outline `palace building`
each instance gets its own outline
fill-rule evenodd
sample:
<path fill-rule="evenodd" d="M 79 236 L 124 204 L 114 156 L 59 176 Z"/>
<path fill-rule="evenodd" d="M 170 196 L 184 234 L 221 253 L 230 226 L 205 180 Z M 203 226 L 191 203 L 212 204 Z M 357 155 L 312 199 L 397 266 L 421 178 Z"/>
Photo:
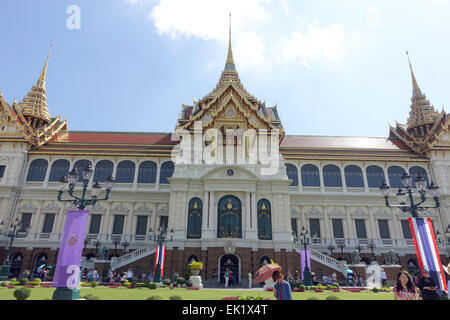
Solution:
<path fill-rule="evenodd" d="M 401 176 L 406 172 L 415 179 L 419 175 L 441 187 L 440 208 L 431 208 L 435 201 L 430 197 L 428 201 L 430 208 L 419 214 L 432 219 L 442 263 L 450 263 L 450 114 L 437 112 L 421 91 L 411 67 L 413 89 L 409 117 L 405 101 L 405 124 L 387 127 L 387 137 L 302 136 L 286 135 L 276 106 L 270 107 L 250 94 L 241 83 L 233 57 L 230 32 L 229 48 L 225 67 L 214 90 L 192 105 L 182 105 L 179 118 L 175 120 L 177 131 L 203 135 L 213 128 L 224 138 L 216 141 L 216 146 L 241 147 L 243 162 L 208 163 L 203 162 L 174 162 L 173 155 L 179 143 L 172 133 L 155 133 L 71 131 L 68 121 L 52 116 L 47 102 L 45 85 L 49 55 L 38 80 L 21 102 L 7 103 L 0 92 L 0 221 L 4 221 L 2 230 L 15 221 L 22 221 L 21 237 L 15 238 L 11 252 L 12 273 L 17 275 L 27 270 L 34 272 L 42 264 L 55 265 L 67 209 L 76 209 L 57 200 L 59 180 L 75 167 L 80 172 L 90 164 L 95 172 L 88 188 L 112 175 L 116 181 L 110 200 L 91 207 L 84 253 L 83 265 L 103 268 L 109 264 L 118 271 L 133 268 L 135 276 L 152 271 L 156 248 L 150 237 L 150 229 L 155 230 L 162 224 L 174 229 L 173 240 L 166 243 L 165 276 L 170 276 L 175 272 L 183 275 L 187 264 L 194 259 L 204 263 L 203 277 L 219 282 L 226 267 L 237 273 L 240 282 L 245 282 L 249 271 L 255 271 L 270 258 L 292 273 L 300 269 L 300 246 L 298 240 L 303 227 L 309 230 L 312 268 L 319 277 L 336 272 L 341 278 L 345 269 L 342 258 L 352 265 L 358 245 L 362 262 L 370 263 L 373 257 L 388 268 L 394 264 L 396 272 L 401 267 L 416 273 L 418 266 L 407 215 L 396 208 L 387 208 L 379 188 L 385 180 L 392 189 L 393 203 L 398 188 L 402 188 Z M 273 174 L 265 174 L 262 161 L 250 161 L 252 143 L 250 137 L 227 133 L 237 130 L 276 133 L 278 140 L 269 139 L 279 152 L 273 160 L 276 166 Z M 1 262 L 6 258 L 10 239 L 2 237 L 4 247 L 0 252 Z M 210 155 L 214 155 L 218 149 L 209 148 Z M 387 254 L 395 252 L 394 262 Z"/>

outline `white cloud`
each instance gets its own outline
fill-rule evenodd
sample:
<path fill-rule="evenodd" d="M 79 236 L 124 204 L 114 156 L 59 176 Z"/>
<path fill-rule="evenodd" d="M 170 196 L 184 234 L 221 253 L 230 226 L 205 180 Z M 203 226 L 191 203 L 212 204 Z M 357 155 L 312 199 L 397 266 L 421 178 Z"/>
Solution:
<path fill-rule="evenodd" d="M 368 7 L 367 12 L 367 24 L 369 28 L 374 29 L 381 29 L 381 10 L 379 7 L 372 5 Z"/>
<path fill-rule="evenodd" d="M 284 37 L 281 45 L 277 53 L 277 58 L 278 62 L 287 62 L 298 61 L 307 66 L 310 60 L 317 59 L 323 59 L 331 61 L 339 60 L 342 56 L 343 51 L 344 27 L 339 24 L 334 24 L 329 27 L 320 27 L 314 24 L 308 25 L 306 33 L 294 32 L 291 37 Z"/>
<path fill-rule="evenodd" d="M 247 67 L 250 66 L 260 65 L 264 63 L 265 59 L 265 45 L 261 37 L 258 33 L 254 32 L 248 32 L 239 34 L 236 40 L 236 44 L 233 50 L 234 57 L 236 65 L 239 70 L 243 70 Z"/>
<path fill-rule="evenodd" d="M 282 6 L 285 14 L 289 16 L 290 14 L 290 12 L 288 0 L 280 0 Z"/>
<path fill-rule="evenodd" d="M 227 39 L 228 35 L 229 13 L 232 12 L 232 26 L 233 32 L 256 30 L 271 17 L 267 6 L 272 0 L 230 0 L 226 1 L 220 0 L 160 0 L 159 4 L 155 6 L 149 16 L 154 22 L 155 27 L 160 35 L 166 34 L 175 37 L 181 36 L 189 38 L 194 37 L 200 38 L 205 40 L 218 39 Z"/>

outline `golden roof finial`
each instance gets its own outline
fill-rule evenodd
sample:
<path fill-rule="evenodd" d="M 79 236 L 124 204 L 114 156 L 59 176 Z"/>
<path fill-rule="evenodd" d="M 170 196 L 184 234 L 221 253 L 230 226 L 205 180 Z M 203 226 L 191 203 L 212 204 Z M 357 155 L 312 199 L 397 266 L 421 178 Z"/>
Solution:
<path fill-rule="evenodd" d="M 413 70 L 410 59 L 408 51 L 406 51 L 410 68 L 413 85 L 414 96 L 415 95 L 420 95 L 422 94 L 420 89 L 417 83 Z"/>
<path fill-rule="evenodd" d="M 40 76 L 37 83 L 37 86 L 45 89 L 45 84 L 47 68 L 50 55 L 52 49 L 54 45 L 52 42 L 50 45 L 50 47 L 46 60 L 44 67 Z"/>
<path fill-rule="evenodd" d="M 236 71 L 235 65 L 233 57 L 232 49 L 231 32 L 231 11 L 229 17 L 230 17 L 229 28 L 229 39 L 228 54 L 226 63 L 225 67 L 225 71 L 234 72 Z"/>

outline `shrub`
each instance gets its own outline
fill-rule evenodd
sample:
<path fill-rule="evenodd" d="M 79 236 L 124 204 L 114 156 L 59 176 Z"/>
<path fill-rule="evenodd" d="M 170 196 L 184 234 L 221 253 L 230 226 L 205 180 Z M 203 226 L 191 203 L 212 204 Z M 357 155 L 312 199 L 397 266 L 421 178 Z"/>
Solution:
<path fill-rule="evenodd" d="M 177 295 L 174 295 L 168 298 L 171 300 L 183 300 L 182 297 L 181 297 Z"/>
<path fill-rule="evenodd" d="M 311 297 L 306 300 L 321 300 L 317 297 Z"/>
<path fill-rule="evenodd" d="M 27 278 L 23 278 L 19 283 L 21 286 L 28 285 L 29 284 L 29 280 Z"/>
<path fill-rule="evenodd" d="M 327 299 L 324 300 L 340 300 L 340 298 L 334 295 L 331 295 L 325 298 Z"/>
<path fill-rule="evenodd" d="M 151 296 L 148 298 L 146 299 L 149 300 L 163 300 L 163 298 L 159 295 L 155 295 Z"/>
<path fill-rule="evenodd" d="M 313 286 L 308 289 L 312 291 L 317 289 L 317 287 L 315 286 Z"/>
<path fill-rule="evenodd" d="M 372 291 L 374 293 L 379 293 L 380 291 L 380 289 L 378 288 L 373 288 Z"/>
<path fill-rule="evenodd" d="M 11 281 L 13 280 L 9 281 L 9 285 L 14 286 L 20 285 L 19 284 L 19 282 L 17 281 Z"/>
<path fill-rule="evenodd" d="M 151 283 L 150 282 L 149 280 L 145 280 L 144 283 L 145 287 L 149 287 L 147 286 Z"/>
<path fill-rule="evenodd" d="M 188 288 L 193 286 L 193 284 L 191 280 L 187 280 L 185 283 Z"/>
<path fill-rule="evenodd" d="M 94 288 L 98 286 L 98 282 L 91 282 L 90 285 L 90 287 Z"/>
<path fill-rule="evenodd" d="M 144 283 L 137 283 L 137 287 L 139 288 L 148 287 L 148 284 Z"/>
<path fill-rule="evenodd" d="M 197 262 L 193 261 L 189 266 L 190 270 L 202 270 L 203 268 L 203 263 L 201 262 Z"/>
<path fill-rule="evenodd" d="M 123 284 L 123 286 L 127 287 L 131 285 L 131 283 L 126 280 L 125 280 Z"/>
<path fill-rule="evenodd" d="M 0 287 L 6 287 L 8 285 L 7 282 L 3 281 L 3 283 L 2 281 L 0 285 L 2 286 Z"/>
<path fill-rule="evenodd" d="M 37 284 L 41 284 L 41 279 L 39 278 L 34 278 L 32 281 L 32 282 Z"/>
<path fill-rule="evenodd" d="M 87 294 L 89 295 L 85 295 L 83 298 L 87 300 L 102 300 L 97 296 L 95 296 L 91 294 Z"/>
<path fill-rule="evenodd" d="M 24 288 L 17 289 L 13 292 L 14 296 L 17 300 L 26 300 L 31 294 L 31 289 L 26 287 L 22 287 Z"/>
<path fill-rule="evenodd" d="M 331 285 L 327 285 L 326 289 L 329 290 L 333 289 L 332 288 L 332 286 Z"/>
<path fill-rule="evenodd" d="M 300 284 L 298 288 L 301 289 L 305 290 L 305 286 L 302 284 Z"/>
<path fill-rule="evenodd" d="M 339 287 L 339 283 L 336 282 L 331 285 L 334 287 L 340 288 Z"/>
<path fill-rule="evenodd" d="M 178 277 L 176 280 L 178 284 L 183 285 L 185 282 L 185 278 L 181 277 Z"/>
<path fill-rule="evenodd" d="M 168 286 L 171 284 L 171 280 L 169 279 L 165 279 L 161 282 L 165 285 Z"/>
<path fill-rule="evenodd" d="M 133 288 L 137 287 L 137 281 L 132 281 L 131 283 L 131 287 L 135 287 Z"/>
<path fill-rule="evenodd" d="M 156 283 L 151 282 L 150 284 L 149 282 L 148 288 L 152 290 L 156 289 L 157 287 Z"/>

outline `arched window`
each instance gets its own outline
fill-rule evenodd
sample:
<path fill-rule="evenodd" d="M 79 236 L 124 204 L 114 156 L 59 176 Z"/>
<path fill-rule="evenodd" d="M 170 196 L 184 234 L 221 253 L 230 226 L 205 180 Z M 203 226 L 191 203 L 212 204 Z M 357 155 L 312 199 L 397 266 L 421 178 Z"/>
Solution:
<path fill-rule="evenodd" d="M 242 208 L 241 201 L 237 197 L 233 196 L 225 196 L 219 200 L 218 205 L 218 213 L 217 234 L 217 238 L 242 238 Z"/>
<path fill-rule="evenodd" d="M 124 161 L 120 162 L 117 168 L 116 176 L 115 181 L 118 183 L 134 183 L 135 165 L 132 161 L 128 161 Z"/>
<path fill-rule="evenodd" d="M 261 257 L 259 265 L 259 267 L 261 267 L 268 264 L 271 264 L 271 259 L 269 257 L 265 256 Z"/>
<path fill-rule="evenodd" d="M 94 181 L 97 182 L 104 182 L 108 177 L 112 176 L 113 172 L 113 162 L 112 162 L 108 160 L 102 160 L 96 164 L 94 176 Z"/>
<path fill-rule="evenodd" d="M 171 178 L 174 172 L 174 164 L 172 161 L 168 161 L 168 162 L 163 163 L 161 167 L 160 178 L 160 184 L 169 184 L 168 178 Z"/>
<path fill-rule="evenodd" d="M 323 169 L 323 175 L 324 183 L 325 187 L 342 187 L 341 171 L 340 170 L 336 165 L 326 165 Z"/>
<path fill-rule="evenodd" d="M 406 171 L 402 168 L 397 166 L 391 166 L 393 167 L 389 167 L 388 172 L 390 187 L 393 188 L 404 188 L 404 186 L 402 182 L 401 183 L 401 178 L 405 172 Z"/>
<path fill-rule="evenodd" d="M 192 263 L 193 262 L 200 262 L 199 258 L 195 255 L 192 255 L 187 259 L 187 263 L 186 264 L 188 265 Z"/>
<path fill-rule="evenodd" d="M 198 198 L 194 198 L 189 202 L 188 211 L 188 217 L 187 238 L 190 239 L 201 239 L 202 219 L 202 211 L 203 207 L 202 200 Z"/>
<path fill-rule="evenodd" d="M 10 270 L 10 273 L 14 275 L 14 276 L 18 276 L 21 272 L 22 265 L 24 258 L 23 260 L 23 255 L 20 253 L 16 253 L 12 255 Z"/>
<path fill-rule="evenodd" d="M 345 168 L 345 175 L 346 185 L 347 187 L 362 188 L 364 187 L 363 175 L 362 171 L 360 167 L 354 165 L 350 165 Z"/>
<path fill-rule="evenodd" d="M 291 164 L 286 164 L 286 169 L 287 175 L 290 180 L 292 180 L 292 182 L 291 186 L 298 186 L 298 171 L 296 166 Z"/>
<path fill-rule="evenodd" d="M 409 173 L 411 175 L 411 179 L 413 184 L 414 189 L 416 186 L 415 182 L 416 178 L 420 175 L 423 179 L 424 178 L 427 184 L 427 189 L 429 186 L 429 181 L 427 173 L 425 169 L 421 167 L 415 166 L 410 168 Z"/>
<path fill-rule="evenodd" d="M 91 165 L 92 167 L 91 161 L 87 160 L 78 160 L 74 165 L 75 169 L 76 168 L 79 175 L 78 183 L 83 181 L 83 175 L 82 173 L 84 169 Z"/>
<path fill-rule="evenodd" d="M 265 199 L 263 199 L 259 201 L 257 206 L 258 210 L 257 212 L 258 226 L 258 239 L 261 240 L 272 240 L 272 234 L 271 211 L 271 205 L 269 201 Z"/>
<path fill-rule="evenodd" d="M 314 165 L 310 164 L 306 165 L 304 165 L 301 169 L 302 182 L 302 186 L 307 187 L 320 187 L 320 176 L 318 167 Z"/>
<path fill-rule="evenodd" d="M 48 161 L 44 159 L 38 159 L 31 162 L 27 177 L 27 181 L 34 182 L 40 182 L 45 180 L 47 170 L 48 166 Z"/>
<path fill-rule="evenodd" d="M 381 187 L 381 186 L 385 180 L 384 172 L 382 168 L 378 166 L 368 166 L 366 170 L 366 174 L 369 188 L 377 188 Z"/>
<path fill-rule="evenodd" d="M 67 160 L 61 159 L 56 161 L 52 164 L 51 173 L 50 171 L 49 181 L 52 182 L 57 182 L 62 178 L 68 174 L 70 169 L 70 162 Z"/>
<path fill-rule="evenodd" d="M 139 167 L 138 179 L 138 183 L 156 183 L 157 171 L 157 166 L 155 162 L 151 161 L 146 161 L 142 163 L 141 163 Z"/>

